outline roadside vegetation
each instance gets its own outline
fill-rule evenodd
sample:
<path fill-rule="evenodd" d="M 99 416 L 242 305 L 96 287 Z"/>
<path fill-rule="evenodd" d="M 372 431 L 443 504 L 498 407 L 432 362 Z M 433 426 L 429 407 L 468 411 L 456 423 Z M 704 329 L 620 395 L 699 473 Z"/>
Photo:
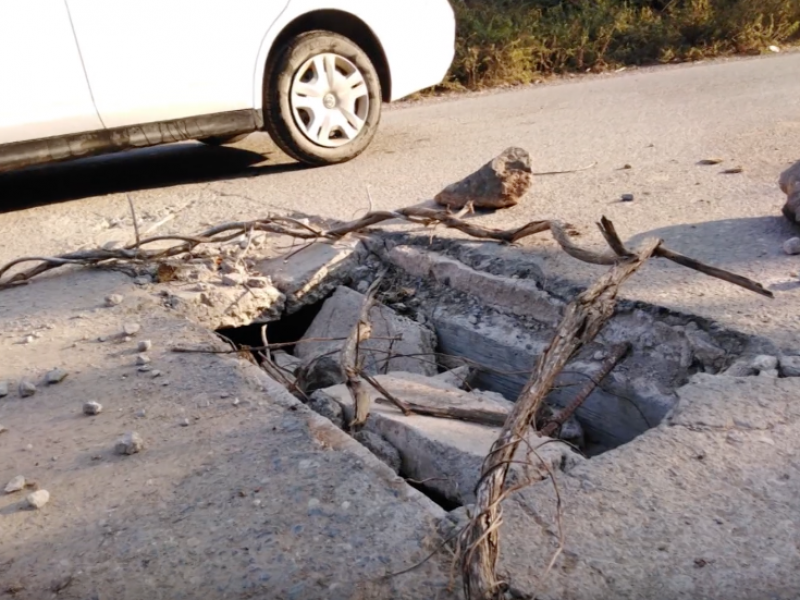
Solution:
<path fill-rule="evenodd" d="M 680 62 L 733 54 L 759 54 L 773 45 L 787 45 L 800 41 L 800 0 L 452 0 L 458 21 L 457 57 L 446 86 L 454 88 L 477 88 L 507 84 L 528 83 L 549 75 L 579 72 L 597 72 L 624 66 Z"/>

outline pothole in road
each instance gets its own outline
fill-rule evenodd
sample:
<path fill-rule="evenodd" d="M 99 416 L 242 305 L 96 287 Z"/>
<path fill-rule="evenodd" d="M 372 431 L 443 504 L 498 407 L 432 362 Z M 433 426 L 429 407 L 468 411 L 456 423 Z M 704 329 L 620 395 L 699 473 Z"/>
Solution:
<path fill-rule="evenodd" d="M 363 371 L 381 387 L 366 386 L 373 400 L 365 429 L 375 435 L 356 438 L 416 487 L 447 509 L 474 502 L 473 492 L 483 461 L 498 433 L 500 424 L 530 377 L 536 361 L 549 344 L 565 308 L 578 289 L 570 283 L 545 277 L 535 256 L 497 245 L 388 235 L 351 246 L 349 258 L 335 271 L 323 262 L 313 267 L 315 292 L 303 287 L 308 304 L 298 297 L 286 299 L 294 312 L 277 316 L 267 323 L 267 339 L 276 349 L 271 359 L 281 372 L 276 377 L 310 407 L 346 430 L 355 412 L 339 363 L 340 350 L 358 319 L 365 292 L 380 270 L 389 268 L 369 316 L 371 338 L 359 345 Z M 572 445 L 550 445 L 545 460 L 565 471 L 581 460 L 623 445 L 660 423 L 677 401 L 676 391 L 697 372 L 755 375 L 754 356 L 776 353 L 769 342 L 724 328 L 711 321 L 639 302 L 620 301 L 614 315 L 595 340 L 570 360 L 547 399 L 548 418 L 564 410 L 620 344 L 630 344 L 630 351 L 555 434 Z M 487 413 L 495 422 L 403 415 L 386 400 L 389 395 L 418 406 Z M 262 323 L 219 331 L 240 346 L 260 347 Z"/>

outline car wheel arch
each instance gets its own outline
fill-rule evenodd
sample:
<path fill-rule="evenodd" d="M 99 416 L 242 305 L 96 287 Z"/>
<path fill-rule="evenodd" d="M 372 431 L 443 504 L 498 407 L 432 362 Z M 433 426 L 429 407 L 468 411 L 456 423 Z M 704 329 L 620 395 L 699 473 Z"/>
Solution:
<path fill-rule="evenodd" d="M 273 41 L 267 59 L 264 71 L 262 87 L 263 94 L 267 94 L 267 86 L 273 66 L 287 42 L 304 33 L 317 30 L 323 30 L 338 34 L 347 38 L 362 48 L 369 57 L 379 76 L 383 100 L 388 103 L 391 98 L 391 74 L 386 54 L 379 40 L 370 27 L 358 17 L 345 11 L 330 9 L 314 11 L 298 16 L 284 27 Z M 268 101 L 264 96 L 263 101 Z"/>

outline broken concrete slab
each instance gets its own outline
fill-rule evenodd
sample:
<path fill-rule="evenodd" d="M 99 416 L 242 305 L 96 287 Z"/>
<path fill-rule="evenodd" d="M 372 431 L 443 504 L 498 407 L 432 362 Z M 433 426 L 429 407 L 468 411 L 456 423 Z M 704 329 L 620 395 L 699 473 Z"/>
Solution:
<path fill-rule="evenodd" d="M 355 252 L 359 243 L 356 239 L 343 238 L 339 240 L 314 242 L 304 248 L 290 254 L 288 258 L 281 256 L 264 260 L 257 264 L 256 270 L 271 279 L 273 283 L 286 297 L 286 313 L 292 314 L 304 306 L 316 303 L 326 297 L 336 288 L 348 280 L 353 269 L 357 264 L 357 256 Z"/>
<path fill-rule="evenodd" d="M 368 374 L 375 374 L 390 371 L 405 371 L 428 375 L 437 375 L 437 366 L 434 353 L 436 344 L 434 333 L 420 324 L 398 315 L 388 307 L 376 305 L 369 312 L 372 328 L 372 338 L 359 345 L 365 356 L 365 369 Z M 345 287 L 338 287 L 332 296 L 325 301 L 320 311 L 303 337 L 335 341 L 324 341 L 297 345 L 295 355 L 306 363 L 324 355 L 337 361 L 343 342 L 334 340 L 347 338 L 358 319 L 364 296 L 358 292 Z"/>
<path fill-rule="evenodd" d="M 490 306 L 506 310 L 513 314 L 532 317 L 550 325 L 556 325 L 560 320 L 565 303 L 542 289 L 535 280 L 513 279 L 475 270 L 458 260 L 411 246 L 400 245 L 390 250 L 387 257 L 390 262 L 415 277 L 431 278 L 435 281 L 452 289 L 473 295 Z"/>
<path fill-rule="evenodd" d="M 283 314 L 285 296 L 274 287 L 268 285 L 264 287 L 228 286 L 223 284 L 220 276 L 220 283 L 204 284 L 202 291 L 193 286 L 172 284 L 162 292 L 164 306 L 173 310 L 190 320 L 209 329 L 217 329 L 238 327 L 255 323 L 265 323 L 276 320 Z"/>
<path fill-rule="evenodd" d="M 474 489 L 479 479 L 482 464 L 501 428 L 462 421 L 414 415 L 405 416 L 392 405 L 380 400 L 380 394 L 369 387 L 373 403 L 366 428 L 382 436 L 398 450 L 402 459 L 402 472 L 406 477 L 423 482 L 423 487 L 434 491 L 450 501 L 460 504 L 475 502 Z M 388 392 L 405 401 L 425 406 L 467 408 L 495 412 L 504 417 L 514 406 L 497 395 L 466 392 L 439 380 L 408 373 L 396 373 L 377 376 L 377 380 Z M 551 467 L 569 469 L 583 459 L 564 444 L 545 443 L 547 439 L 532 435 L 529 442 Z M 343 407 L 345 423 L 352 419 L 353 403 L 346 386 L 341 385 L 324 390 L 324 394 L 338 402 Z M 519 473 L 519 477 L 528 476 L 541 478 L 545 475 L 534 466 L 530 473 Z M 521 449 L 519 461 L 524 461 L 527 448 Z"/>
<path fill-rule="evenodd" d="M 800 463 L 795 459 L 800 433 L 800 381 L 793 379 L 738 378 L 697 374 L 688 385 L 678 390 L 679 400 L 674 412 L 665 422 L 626 445 L 575 467 L 557 480 L 562 501 L 565 549 L 543 582 L 539 577 L 552 557 L 559 534 L 554 522 L 555 498 L 551 484 L 543 482 L 511 496 L 504 504 L 500 569 L 517 589 L 536 591 L 537 599 L 560 600 L 667 598 L 705 598 L 709 600 L 750 600 L 754 598 L 793 598 L 800 587 L 800 555 L 797 545 Z"/>

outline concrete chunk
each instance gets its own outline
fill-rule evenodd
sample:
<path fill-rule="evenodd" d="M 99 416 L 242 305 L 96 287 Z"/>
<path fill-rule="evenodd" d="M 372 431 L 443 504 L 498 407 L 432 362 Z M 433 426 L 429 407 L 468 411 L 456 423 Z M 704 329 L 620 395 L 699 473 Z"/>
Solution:
<path fill-rule="evenodd" d="M 426 482 L 424 486 L 459 504 L 475 502 L 474 490 L 479 478 L 482 464 L 501 428 L 456 420 L 413 415 L 405 416 L 392 406 L 378 401 L 379 394 L 370 388 L 373 404 L 366 428 L 380 435 L 398 449 L 401 458 L 403 475 L 413 479 Z M 469 408 L 495 412 L 505 417 L 513 403 L 498 399 L 496 395 L 465 392 L 436 379 L 404 373 L 378 376 L 377 380 L 391 393 L 402 400 L 425 406 Z M 564 444 L 542 444 L 548 439 L 532 436 L 529 441 L 546 462 L 556 468 L 569 468 L 583 460 Z M 353 404 L 345 385 L 338 385 L 323 392 L 343 406 L 346 423 L 352 418 Z M 529 473 L 518 472 L 517 477 L 530 476 L 537 478 L 543 477 L 545 473 L 535 466 Z M 519 455 L 519 460 L 525 461 L 525 451 Z"/>
<path fill-rule="evenodd" d="M 375 305 L 370 312 L 372 327 L 372 338 L 360 345 L 365 354 L 365 369 L 367 373 L 376 374 L 388 371 L 404 371 L 434 376 L 438 372 L 433 354 L 436 346 L 434 333 L 415 322 L 398 315 L 388 307 Z M 337 339 L 346 338 L 357 321 L 365 296 L 346 287 L 339 287 L 323 305 L 321 310 L 305 334 L 304 338 Z M 294 353 L 307 364 L 313 359 L 326 355 L 338 361 L 339 353 L 344 341 L 328 341 L 299 344 Z"/>
<path fill-rule="evenodd" d="M 286 259 L 282 256 L 262 261 L 256 270 L 272 279 L 273 284 L 286 296 L 286 311 L 290 314 L 309 304 L 316 303 L 349 278 L 350 272 L 357 262 L 354 252 L 358 244 L 358 240 L 341 240 L 334 242 L 316 242 Z"/>

